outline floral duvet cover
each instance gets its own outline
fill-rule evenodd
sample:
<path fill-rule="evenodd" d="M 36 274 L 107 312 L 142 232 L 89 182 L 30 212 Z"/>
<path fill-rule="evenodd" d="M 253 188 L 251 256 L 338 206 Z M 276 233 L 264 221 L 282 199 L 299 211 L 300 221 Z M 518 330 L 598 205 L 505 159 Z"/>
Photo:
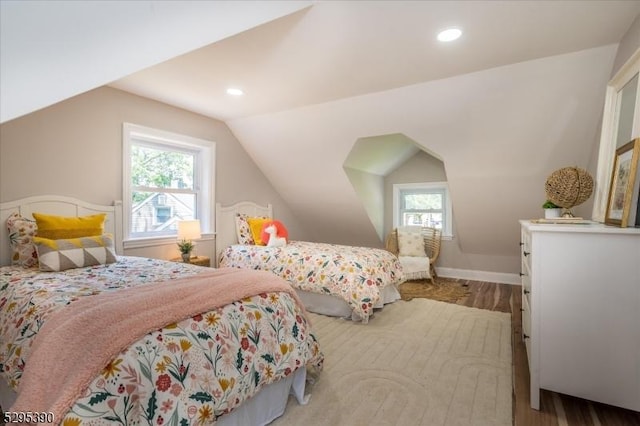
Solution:
<path fill-rule="evenodd" d="M 92 424 L 213 424 L 217 417 L 231 411 L 266 385 L 288 376 L 298 369 L 309 366 L 321 370 L 323 362 L 323 356 L 302 309 L 288 293 L 262 293 L 177 322 L 143 336 L 107 364 L 63 419 L 55 419 L 55 423 L 67 425 Z M 37 333 L 50 314 L 79 298 L 141 284 L 170 280 L 196 274 L 206 269 L 192 265 L 135 257 L 119 257 L 117 263 L 50 273 L 16 267 L 0 267 L 0 373 L 13 389 L 18 390 L 23 370 L 29 366 L 29 352 Z M 51 388 L 54 393 L 58 384 L 51 383 Z"/>
<path fill-rule="evenodd" d="M 297 289 L 323 294 L 329 294 L 345 300 L 360 319 L 365 323 L 373 313 L 373 308 L 380 298 L 380 289 L 388 285 L 399 285 L 403 280 L 402 268 L 396 256 L 386 250 L 364 247 L 360 247 L 298 241 L 290 241 L 285 247 L 270 247 L 254 245 L 233 245 L 225 249 L 220 255 L 220 266 L 270 271 L 287 280 Z"/>

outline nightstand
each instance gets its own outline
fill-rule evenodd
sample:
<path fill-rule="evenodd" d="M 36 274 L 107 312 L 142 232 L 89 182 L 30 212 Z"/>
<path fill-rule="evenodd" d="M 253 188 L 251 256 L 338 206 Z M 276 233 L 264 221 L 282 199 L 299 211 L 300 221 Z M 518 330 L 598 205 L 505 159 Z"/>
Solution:
<path fill-rule="evenodd" d="M 195 256 L 191 258 L 189 263 L 194 265 L 206 267 L 210 267 L 210 258 L 207 256 Z M 176 257 L 176 258 L 169 259 L 174 262 L 178 262 L 183 263 L 183 261 L 181 257 Z"/>

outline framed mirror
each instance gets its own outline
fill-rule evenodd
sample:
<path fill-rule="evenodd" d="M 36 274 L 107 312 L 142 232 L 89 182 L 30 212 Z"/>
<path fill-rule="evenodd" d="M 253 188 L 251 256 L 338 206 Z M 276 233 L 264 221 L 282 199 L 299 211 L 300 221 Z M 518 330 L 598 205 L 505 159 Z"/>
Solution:
<path fill-rule="evenodd" d="M 596 187 L 594 192 L 593 221 L 605 222 L 610 185 L 616 150 L 630 141 L 640 136 L 640 49 L 638 49 L 608 84 L 605 102 L 596 178 Z M 636 176 L 631 205 L 631 211 L 628 222 L 629 226 L 640 226 L 640 204 L 639 197 L 640 176 Z"/>

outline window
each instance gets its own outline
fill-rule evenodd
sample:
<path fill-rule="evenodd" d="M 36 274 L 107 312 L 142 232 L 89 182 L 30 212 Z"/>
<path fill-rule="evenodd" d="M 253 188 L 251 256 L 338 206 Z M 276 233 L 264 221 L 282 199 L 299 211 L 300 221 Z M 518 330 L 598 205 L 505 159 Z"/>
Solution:
<path fill-rule="evenodd" d="M 204 230 L 211 229 L 213 196 L 214 157 L 215 143 L 190 137 L 126 123 L 123 125 L 124 185 L 123 191 L 124 221 L 127 240 L 169 237 L 177 235 L 177 221 L 199 219 Z"/>
<path fill-rule="evenodd" d="M 393 216 L 393 226 L 414 226 L 433 227 L 443 230 L 443 236 L 452 237 L 452 226 L 451 205 L 446 182 L 434 182 L 431 183 L 393 184 L 394 201 Z"/>

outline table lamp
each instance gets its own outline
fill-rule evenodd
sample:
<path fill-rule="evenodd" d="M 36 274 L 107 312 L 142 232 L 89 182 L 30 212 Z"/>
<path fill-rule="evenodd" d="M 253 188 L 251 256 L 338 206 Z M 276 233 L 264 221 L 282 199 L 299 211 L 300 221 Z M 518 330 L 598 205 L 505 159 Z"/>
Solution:
<path fill-rule="evenodd" d="M 192 241 L 201 238 L 200 220 L 184 220 L 178 222 L 178 229 L 177 233 L 178 241 L 178 245 L 184 262 L 188 262 L 191 257 L 191 253 L 195 245 L 196 244 Z"/>

